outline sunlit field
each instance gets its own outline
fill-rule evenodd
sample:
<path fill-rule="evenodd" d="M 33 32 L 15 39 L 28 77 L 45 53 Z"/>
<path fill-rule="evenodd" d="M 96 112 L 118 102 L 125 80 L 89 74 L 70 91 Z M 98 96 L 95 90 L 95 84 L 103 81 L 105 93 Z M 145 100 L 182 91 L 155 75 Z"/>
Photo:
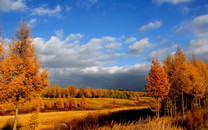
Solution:
<path fill-rule="evenodd" d="M 90 113 L 92 113 L 96 115 L 103 114 L 107 114 L 110 112 L 114 112 L 122 110 L 142 109 L 150 107 L 146 104 L 142 105 L 142 102 L 145 103 L 151 102 L 152 98 L 147 98 L 143 97 L 142 99 L 141 97 L 141 102 L 132 100 L 122 99 L 99 98 L 93 98 L 87 99 L 87 107 L 85 108 L 89 109 L 92 108 L 92 110 L 77 110 L 67 111 L 47 112 L 42 112 L 38 113 L 38 129 L 46 128 L 50 128 L 54 127 L 54 124 L 58 123 L 61 121 L 69 121 L 73 119 L 79 119 L 83 118 L 89 114 Z M 19 115 L 19 125 L 20 123 L 23 127 L 24 128 L 26 129 L 30 126 L 28 126 L 30 118 L 33 113 L 29 113 L 31 114 L 23 114 Z M 12 115 L 8 116 L 1 116 L 0 121 L 0 128 L 2 128 L 9 120 L 13 120 L 14 116 Z M 78 103 L 80 99 L 78 99 Z"/>
<path fill-rule="evenodd" d="M 208 0 L 84 0 L 46 0 L 42 1 L 34 0 L 0 0 L 0 125 L 0 130 L 208 130 L 208 11 Z"/>

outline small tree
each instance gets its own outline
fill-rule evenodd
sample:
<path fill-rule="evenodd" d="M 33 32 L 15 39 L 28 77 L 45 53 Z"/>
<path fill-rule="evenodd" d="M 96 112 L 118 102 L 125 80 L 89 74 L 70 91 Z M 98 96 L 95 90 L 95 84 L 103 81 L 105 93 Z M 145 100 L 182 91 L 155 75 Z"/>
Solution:
<path fill-rule="evenodd" d="M 151 69 L 149 75 L 147 77 L 146 92 L 147 90 L 148 94 L 156 98 L 158 105 L 158 113 L 157 113 L 159 117 L 159 98 L 163 99 L 166 95 L 167 97 L 170 88 L 170 84 L 168 80 L 167 75 L 164 70 L 164 69 L 158 61 L 157 59 L 156 61 L 152 61 Z"/>
<path fill-rule="evenodd" d="M 57 102 L 56 103 L 57 106 L 55 106 L 59 109 L 64 109 L 64 102 L 63 98 L 58 98 Z"/>
<path fill-rule="evenodd" d="M 78 107 L 76 98 L 71 98 L 70 101 L 70 107 L 73 108 L 77 108 Z"/>
<path fill-rule="evenodd" d="M 21 104 L 36 97 L 40 96 L 44 86 L 48 86 L 48 75 L 47 71 L 41 71 L 40 66 L 40 62 L 39 62 L 37 54 L 36 54 L 34 45 L 32 45 L 32 42 L 29 25 L 24 21 L 22 21 L 19 25 L 16 32 L 16 38 L 14 38 L 14 41 L 10 44 L 10 48 L 9 52 L 5 57 L 2 62 L 1 66 L 0 85 L 0 101 L 10 101 L 14 103 L 16 107 L 15 108 L 15 116 L 13 130 L 16 130 L 17 122 L 17 118 L 19 106 Z"/>
<path fill-rule="evenodd" d="M 81 100 L 80 105 L 81 107 L 85 108 L 87 103 L 86 98 L 83 96 Z"/>

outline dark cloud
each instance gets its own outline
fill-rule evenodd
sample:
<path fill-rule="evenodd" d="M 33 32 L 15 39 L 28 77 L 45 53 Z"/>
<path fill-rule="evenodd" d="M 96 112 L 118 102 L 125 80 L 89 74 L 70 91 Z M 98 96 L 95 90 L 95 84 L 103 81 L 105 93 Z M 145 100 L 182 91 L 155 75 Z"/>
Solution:
<path fill-rule="evenodd" d="M 123 89 L 127 90 L 144 91 L 144 86 L 146 82 L 145 78 L 148 73 L 149 65 L 143 64 L 145 65 L 139 65 L 124 67 L 116 67 L 116 69 L 113 68 L 115 67 L 104 68 L 100 67 L 92 68 L 92 70 L 88 71 L 86 71 L 86 69 L 81 70 L 65 69 L 49 69 L 51 73 L 51 77 L 50 78 L 52 82 L 52 83 L 56 83 L 60 85 L 61 86 L 68 87 L 65 85 L 75 85 L 79 87 L 82 86 L 82 87 L 86 87 L 88 86 L 93 88 L 110 89 Z"/>

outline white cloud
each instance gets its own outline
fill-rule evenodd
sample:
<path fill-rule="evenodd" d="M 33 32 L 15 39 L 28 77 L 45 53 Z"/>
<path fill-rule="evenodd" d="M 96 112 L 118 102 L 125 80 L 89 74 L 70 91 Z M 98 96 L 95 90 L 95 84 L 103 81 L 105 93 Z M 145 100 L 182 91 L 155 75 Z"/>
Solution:
<path fill-rule="evenodd" d="M 151 22 L 146 25 L 144 25 L 138 30 L 141 32 L 151 29 L 156 29 L 162 26 L 162 22 L 160 21 L 154 21 L 156 22 Z"/>
<path fill-rule="evenodd" d="M 35 18 L 31 18 L 33 19 L 29 19 L 31 20 L 27 23 L 29 24 L 31 28 L 35 26 L 37 23 L 37 19 Z"/>
<path fill-rule="evenodd" d="M 194 0 L 153 0 L 157 3 L 160 4 L 167 3 L 174 4 L 178 4 L 183 3 L 192 2 Z"/>
<path fill-rule="evenodd" d="M 193 29 L 196 34 L 200 36 L 208 36 L 208 14 L 204 14 L 206 15 L 202 15 L 197 17 L 193 19 L 192 24 Z"/>
<path fill-rule="evenodd" d="M 61 11 L 61 7 L 62 6 L 58 5 L 53 9 L 51 9 L 44 7 L 40 7 L 33 9 L 32 14 L 33 15 L 44 16 L 48 15 L 49 16 L 54 16 L 54 15 L 58 17 L 62 17 L 61 13 L 60 15 Z"/>
<path fill-rule="evenodd" d="M 112 49 L 118 49 L 123 45 L 120 43 L 112 43 L 110 44 L 109 44 L 105 47 Z"/>
<path fill-rule="evenodd" d="M 64 30 L 56 30 L 55 33 L 58 38 L 62 39 L 64 36 Z"/>
<path fill-rule="evenodd" d="M 203 37 L 205 38 L 194 39 L 196 40 L 191 40 L 187 49 L 186 52 L 189 56 L 193 54 L 194 54 L 198 57 L 206 61 L 207 63 L 208 59 L 208 56 L 207 58 L 208 52 L 208 38 L 207 38 Z"/>
<path fill-rule="evenodd" d="M 112 37 L 93 38 L 90 40 L 85 44 L 80 44 L 79 41 L 83 36 L 82 34 L 69 34 L 65 39 L 61 39 L 61 38 L 57 36 L 53 36 L 47 41 L 41 38 L 35 38 L 34 40 L 34 44 L 36 45 L 39 55 L 40 53 L 40 58 L 46 66 L 53 67 L 62 67 L 66 66 L 71 67 L 79 67 L 97 65 L 103 65 L 107 63 L 105 62 L 101 62 L 100 60 L 108 59 L 109 58 L 123 56 L 123 54 L 121 53 L 117 53 L 115 50 L 122 45 L 116 41 L 116 38 Z M 107 47 L 114 51 L 106 52 L 106 47 Z"/>
<path fill-rule="evenodd" d="M 84 37 L 85 36 L 79 33 L 75 34 L 71 34 L 66 37 L 65 41 L 68 42 L 72 41 L 73 40 L 78 40 Z"/>
<path fill-rule="evenodd" d="M 170 41 L 167 39 L 163 39 L 160 43 L 160 45 L 165 45 Z"/>
<path fill-rule="evenodd" d="M 181 33 L 182 32 L 187 32 L 191 31 L 192 32 L 196 35 L 200 37 L 207 37 L 208 35 L 208 14 L 203 14 L 205 15 L 201 15 L 196 17 L 189 22 L 182 23 L 184 24 L 178 28 L 177 31 L 177 32 Z"/>
<path fill-rule="evenodd" d="M 24 4 L 23 0 L 0 0 L 0 10 L 5 12 L 12 11 L 23 11 L 27 9 L 27 7 L 25 3 Z"/>
<path fill-rule="evenodd" d="M 149 38 L 145 38 L 139 41 L 136 41 L 134 44 L 129 46 L 130 51 L 134 54 L 139 55 L 140 55 L 144 52 L 145 48 L 150 48 L 151 46 L 151 41 L 150 43 Z"/>
<path fill-rule="evenodd" d="M 134 37 L 132 37 L 128 39 L 124 42 L 128 43 L 131 43 L 136 41 L 136 38 Z"/>
<path fill-rule="evenodd" d="M 157 58 L 164 59 L 167 55 L 172 53 L 178 46 L 179 45 L 175 44 L 169 47 L 156 50 L 151 52 L 148 58 L 146 59 L 149 60 L 155 60 Z"/>

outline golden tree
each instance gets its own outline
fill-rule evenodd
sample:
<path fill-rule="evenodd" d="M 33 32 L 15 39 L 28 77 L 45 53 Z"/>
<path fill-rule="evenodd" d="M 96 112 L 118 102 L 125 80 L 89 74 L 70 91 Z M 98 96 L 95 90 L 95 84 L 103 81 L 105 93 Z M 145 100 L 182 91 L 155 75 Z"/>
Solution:
<path fill-rule="evenodd" d="M 170 84 L 166 73 L 164 69 L 158 61 L 159 60 L 154 60 L 156 61 L 152 61 L 151 68 L 150 72 L 146 79 L 147 79 L 147 83 L 145 87 L 148 94 L 156 98 L 157 99 L 158 107 L 157 106 L 158 110 L 158 115 L 159 113 L 159 98 L 163 99 L 164 97 L 168 95 L 170 88 Z"/>
<path fill-rule="evenodd" d="M 81 107 L 85 108 L 87 103 L 86 98 L 83 96 L 81 100 L 80 105 Z"/>
<path fill-rule="evenodd" d="M 40 96 L 44 86 L 48 86 L 48 75 L 47 71 L 41 71 L 40 64 L 38 57 L 36 53 L 34 45 L 32 45 L 32 37 L 30 33 L 30 29 L 28 24 L 24 21 L 20 22 L 16 32 L 16 37 L 12 43 L 10 44 L 10 48 L 9 52 L 6 57 L 3 61 L 1 65 L 2 66 L 0 78 L 0 100 L 3 101 L 10 101 L 14 103 L 16 107 L 15 110 L 15 117 L 13 129 L 16 130 L 17 122 L 17 118 L 19 106 L 20 104 L 32 99 L 33 98 Z"/>
<path fill-rule="evenodd" d="M 90 87 L 87 87 L 85 90 L 85 95 L 87 98 L 91 98 L 92 96 L 91 90 Z"/>

